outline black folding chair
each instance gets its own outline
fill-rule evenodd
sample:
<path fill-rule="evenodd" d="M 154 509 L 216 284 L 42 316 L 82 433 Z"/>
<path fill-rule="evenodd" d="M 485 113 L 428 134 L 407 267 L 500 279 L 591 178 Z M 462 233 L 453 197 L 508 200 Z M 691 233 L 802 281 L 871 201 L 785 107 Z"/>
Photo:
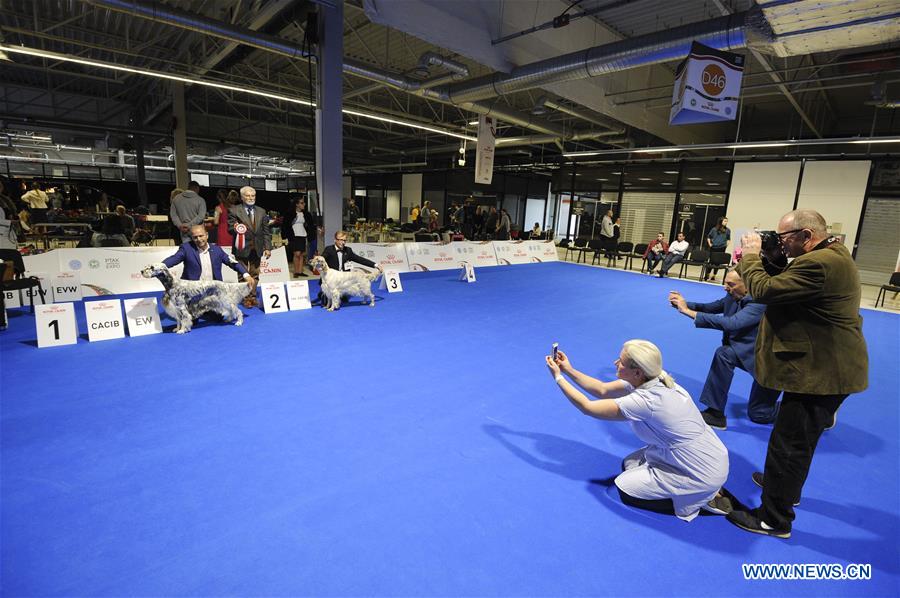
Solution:
<path fill-rule="evenodd" d="M 701 273 L 701 277 L 704 278 L 711 273 L 714 281 L 717 274 L 720 269 L 726 273 L 731 261 L 731 253 L 715 252 L 710 254 L 709 260 L 705 265 Z M 723 272 L 723 285 L 725 275 Z"/>
<path fill-rule="evenodd" d="M 895 300 L 899 292 L 900 294 L 900 272 L 894 272 L 891 276 L 888 284 L 882 285 L 875 302 L 875 307 L 878 307 L 879 300 L 881 300 L 881 306 L 883 307 L 887 292 L 893 292 Z"/>
<path fill-rule="evenodd" d="M 679 278 L 683 278 L 687 271 L 688 266 L 701 266 L 701 279 L 707 263 L 709 259 L 709 252 L 700 248 L 691 250 L 687 253 L 685 259 L 680 262 Z"/>
<path fill-rule="evenodd" d="M 615 267 L 616 259 L 625 258 L 624 269 L 630 269 L 629 267 L 630 261 L 632 257 L 631 252 L 633 251 L 634 247 L 633 243 L 629 242 L 621 242 L 616 245 L 615 250 L 607 253 L 607 267 Z"/>

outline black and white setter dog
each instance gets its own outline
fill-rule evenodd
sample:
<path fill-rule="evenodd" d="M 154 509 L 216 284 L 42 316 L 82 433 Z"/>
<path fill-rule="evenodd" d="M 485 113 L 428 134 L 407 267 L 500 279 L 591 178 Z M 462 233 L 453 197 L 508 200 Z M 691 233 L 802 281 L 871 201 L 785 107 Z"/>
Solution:
<path fill-rule="evenodd" d="M 237 304 L 252 291 L 248 283 L 228 283 L 220 281 L 198 281 L 176 280 L 162 262 L 146 266 L 140 273 L 146 278 L 157 278 L 166 289 L 161 302 L 165 310 L 177 322 L 176 333 L 182 334 L 190 331 L 194 320 L 210 314 L 217 314 L 227 321 L 234 321 L 236 326 L 241 326 L 243 322 L 243 313 Z"/>

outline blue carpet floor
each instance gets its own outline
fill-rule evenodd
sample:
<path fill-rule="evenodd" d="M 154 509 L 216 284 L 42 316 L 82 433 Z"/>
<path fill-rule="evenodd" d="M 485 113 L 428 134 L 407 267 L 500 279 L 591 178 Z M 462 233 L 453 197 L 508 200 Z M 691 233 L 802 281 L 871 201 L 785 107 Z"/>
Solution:
<path fill-rule="evenodd" d="M 667 305 L 666 292 L 679 289 L 691 300 L 712 300 L 722 295 L 720 287 L 558 263 L 478 269 L 476 284 L 458 282 L 454 271 L 403 275 L 403 294 L 381 292 L 374 310 L 355 301 L 334 314 L 317 309 L 279 314 L 249 313 L 244 326 L 200 325 L 187 335 L 165 334 L 38 350 L 33 317 L 25 310 L 12 310 L 10 329 L 1 334 L 0 588 L 4 596 L 362 595 L 611 596 L 897 596 L 900 591 L 900 446 L 898 315 L 863 311 L 871 364 L 869 391 L 850 397 L 840 412 L 838 426 L 821 439 L 790 541 L 743 533 L 720 517 L 701 517 L 690 523 L 625 507 L 611 488 L 588 480 L 616 476 L 622 456 L 640 446 L 625 423 L 595 421 L 578 413 L 558 391 L 542 360 L 556 340 L 580 369 L 611 380 L 619 347 L 627 338 L 648 338 L 662 348 L 666 369 L 697 398 L 720 334 L 700 329 Z M 731 453 L 730 491 L 749 504 L 759 504 L 750 473 L 762 468 L 769 428 L 749 423 L 745 414 L 750 378 L 737 372 L 728 409 L 729 428 L 719 434 Z M 741 563 L 871 563 L 869 581 L 746 581 Z"/>

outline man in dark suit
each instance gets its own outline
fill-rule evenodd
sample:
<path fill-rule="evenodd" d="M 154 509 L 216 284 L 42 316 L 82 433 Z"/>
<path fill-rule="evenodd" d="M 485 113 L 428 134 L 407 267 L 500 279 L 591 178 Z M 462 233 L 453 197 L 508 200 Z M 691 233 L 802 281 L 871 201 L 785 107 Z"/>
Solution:
<path fill-rule="evenodd" d="M 272 236 L 268 214 L 261 208 L 256 206 L 256 190 L 248 185 L 239 189 L 242 203 L 231 207 L 228 214 L 228 229 L 233 238 L 233 254 L 245 267 L 254 278 L 258 277 L 261 258 L 268 259 L 271 253 L 272 245 Z M 249 308 L 257 305 L 255 294 L 245 298 L 244 305 Z"/>
<path fill-rule="evenodd" d="M 256 189 L 246 186 L 241 188 L 240 192 L 242 203 L 229 209 L 228 220 L 229 233 L 234 236 L 233 253 L 253 276 L 257 275 L 261 257 L 268 259 L 271 253 L 272 245 L 271 240 L 272 236 L 268 214 L 264 210 L 256 205 Z"/>
<path fill-rule="evenodd" d="M 191 241 L 180 245 L 177 252 L 162 261 L 169 269 L 183 262 L 184 266 L 181 278 L 185 280 L 222 280 L 222 266 L 225 265 L 237 272 L 238 276 L 250 284 L 251 288 L 255 287 L 256 282 L 243 265 L 217 245 L 208 243 L 208 235 L 204 225 L 195 225 L 190 228 Z"/>
<path fill-rule="evenodd" d="M 382 269 L 380 266 L 369 260 L 354 253 L 352 249 L 346 246 L 346 232 L 342 231 L 336 231 L 334 238 L 334 244 L 326 246 L 322 254 L 323 257 L 330 268 L 340 271 L 349 271 L 349 262 L 354 262 L 372 268 Z"/>
<path fill-rule="evenodd" d="M 769 440 L 764 471 L 753 474 L 753 481 L 762 487 L 762 505 L 754 510 L 738 509 L 728 515 L 729 521 L 746 531 L 782 538 L 790 537 L 794 515 L 793 505 L 798 504 L 818 441 L 823 431 L 835 426 L 837 410 L 849 394 L 863 391 L 868 386 L 868 355 L 859 312 L 861 293 L 859 274 L 850 252 L 835 237 L 829 237 L 824 218 L 814 210 L 795 210 L 782 217 L 777 226 L 777 246 L 765 251 L 766 263 L 761 256 L 761 238 L 754 232 L 742 237 L 743 257 L 737 268 L 754 300 L 767 306 L 760 324 L 756 350 L 756 374 L 761 385 L 785 391 L 781 406 Z"/>
<path fill-rule="evenodd" d="M 748 414 L 752 422 L 769 425 L 776 419 L 779 391 L 766 388 L 755 381 L 755 348 L 758 326 L 766 307 L 753 301 L 737 271 L 731 270 L 726 275 L 724 285 L 726 295 L 721 299 L 708 303 L 687 302 L 679 292 L 673 290 L 669 295 L 670 304 L 681 313 L 693 319 L 696 327 L 723 330 L 722 344 L 715 352 L 699 401 L 708 407 L 701 414 L 708 425 L 716 429 L 726 430 L 727 421 L 724 411 L 735 368 L 742 369 L 754 377 L 748 404 Z"/>
<path fill-rule="evenodd" d="M 376 268 L 380 271 L 383 271 L 382 267 L 368 259 L 358 255 L 349 247 L 346 246 L 347 235 L 345 231 L 340 230 L 335 233 L 334 240 L 334 244 L 326 246 L 322 254 L 329 268 L 341 271 L 346 271 L 350 270 L 349 263 L 354 262 L 372 268 Z M 318 296 L 319 301 L 322 302 L 323 296 L 320 289 Z"/>

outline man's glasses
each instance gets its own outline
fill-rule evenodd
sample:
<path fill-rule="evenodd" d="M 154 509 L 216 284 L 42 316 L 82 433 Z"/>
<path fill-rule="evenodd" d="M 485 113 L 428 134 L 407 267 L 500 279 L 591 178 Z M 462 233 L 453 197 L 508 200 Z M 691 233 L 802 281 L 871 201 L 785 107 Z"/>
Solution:
<path fill-rule="evenodd" d="M 779 238 L 783 241 L 787 235 L 791 235 L 796 233 L 801 232 L 806 229 L 795 229 L 793 230 L 787 231 L 779 233 L 776 233 Z"/>
<path fill-rule="evenodd" d="M 335 241 L 339 241 L 346 242 L 346 238 L 336 238 Z"/>

